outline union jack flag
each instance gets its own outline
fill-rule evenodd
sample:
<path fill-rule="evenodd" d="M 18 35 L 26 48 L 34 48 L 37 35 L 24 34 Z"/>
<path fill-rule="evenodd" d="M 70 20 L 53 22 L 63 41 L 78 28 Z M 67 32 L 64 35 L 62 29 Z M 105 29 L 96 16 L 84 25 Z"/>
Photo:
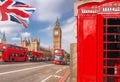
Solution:
<path fill-rule="evenodd" d="M 31 6 L 25 4 L 21 2 L 10 0 L 0 0 L 0 20 L 3 21 L 11 21 L 23 24 L 25 28 L 27 28 L 29 20 L 30 15 L 35 11 L 35 10 L 36 9 Z"/>

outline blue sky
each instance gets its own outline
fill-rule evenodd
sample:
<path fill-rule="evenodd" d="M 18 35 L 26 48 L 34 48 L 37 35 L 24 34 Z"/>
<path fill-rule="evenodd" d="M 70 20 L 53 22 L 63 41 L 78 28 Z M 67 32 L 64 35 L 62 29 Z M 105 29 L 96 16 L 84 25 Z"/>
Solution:
<path fill-rule="evenodd" d="M 74 30 L 75 22 L 74 12 L 73 8 L 74 0 L 16 0 L 27 4 L 32 6 L 36 8 L 36 11 L 31 15 L 29 24 L 27 29 L 25 29 L 22 25 L 22 24 L 15 23 L 10 21 L 6 21 L 4 22 L 0 21 L 0 31 L 1 33 L 4 32 L 6 33 L 7 41 L 9 43 L 18 44 L 19 46 L 20 42 L 20 38 L 22 37 L 25 38 L 32 38 L 39 37 L 41 42 L 40 45 L 47 48 L 48 47 L 50 46 L 52 49 L 53 45 L 53 38 L 52 33 L 53 35 L 53 29 L 57 18 L 59 19 L 61 28 L 62 28 L 62 46 L 65 50 L 69 51 L 69 47 L 70 43 L 72 43 L 76 42 Z M 1 34 L 0 36 L 1 38 Z"/>

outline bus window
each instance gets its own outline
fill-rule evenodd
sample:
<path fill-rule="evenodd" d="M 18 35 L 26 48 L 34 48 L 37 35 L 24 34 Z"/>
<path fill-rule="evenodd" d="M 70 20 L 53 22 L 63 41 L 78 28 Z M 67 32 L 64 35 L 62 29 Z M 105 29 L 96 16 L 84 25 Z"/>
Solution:
<path fill-rule="evenodd" d="M 16 46 L 15 45 L 15 49 L 19 50 L 20 49 Z"/>
<path fill-rule="evenodd" d="M 19 54 L 19 57 L 23 57 L 24 55 L 23 54 Z"/>
<path fill-rule="evenodd" d="M 13 46 L 9 46 L 9 48 L 14 48 L 12 49 L 16 48 Z"/>
<path fill-rule="evenodd" d="M 63 56 L 57 55 L 55 55 L 55 60 L 62 61 L 63 60 Z"/>
<path fill-rule="evenodd" d="M 20 47 L 16 47 L 20 50 L 22 50 L 22 48 Z"/>
<path fill-rule="evenodd" d="M 18 55 L 19 54 L 15 54 L 16 58 Z"/>
<path fill-rule="evenodd" d="M 22 50 L 24 49 L 20 47 L 19 49 Z"/>
<path fill-rule="evenodd" d="M 10 55 L 13 57 L 16 55 L 14 54 Z"/>
<path fill-rule="evenodd" d="M 59 53 L 64 52 L 63 50 L 54 50 L 55 53 Z"/>

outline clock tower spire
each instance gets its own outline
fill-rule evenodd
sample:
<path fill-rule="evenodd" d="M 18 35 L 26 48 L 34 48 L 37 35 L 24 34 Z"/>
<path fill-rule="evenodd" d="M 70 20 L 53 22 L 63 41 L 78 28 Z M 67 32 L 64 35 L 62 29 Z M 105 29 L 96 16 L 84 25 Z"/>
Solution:
<path fill-rule="evenodd" d="M 59 28 L 60 26 L 58 18 L 57 19 L 55 24 L 55 28 Z"/>
<path fill-rule="evenodd" d="M 57 18 L 54 29 L 53 30 L 53 46 L 54 50 L 56 48 L 61 48 L 61 42 L 62 32 L 60 26 L 60 24 L 58 18 Z"/>
<path fill-rule="evenodd" d="M 1 43 L 6 43 L 6 39 L 5 32 L 4 32 L 1 39 Z"/>

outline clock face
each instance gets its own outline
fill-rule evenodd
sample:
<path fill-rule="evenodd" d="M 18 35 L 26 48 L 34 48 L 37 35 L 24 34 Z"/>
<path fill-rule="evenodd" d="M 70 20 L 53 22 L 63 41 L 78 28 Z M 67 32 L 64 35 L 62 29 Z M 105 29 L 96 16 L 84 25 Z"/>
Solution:
<path fill-rule="evenodd" d="M 54 31 L 56 32 L 53 34 L 58 35 L 58 31 Z"/>

